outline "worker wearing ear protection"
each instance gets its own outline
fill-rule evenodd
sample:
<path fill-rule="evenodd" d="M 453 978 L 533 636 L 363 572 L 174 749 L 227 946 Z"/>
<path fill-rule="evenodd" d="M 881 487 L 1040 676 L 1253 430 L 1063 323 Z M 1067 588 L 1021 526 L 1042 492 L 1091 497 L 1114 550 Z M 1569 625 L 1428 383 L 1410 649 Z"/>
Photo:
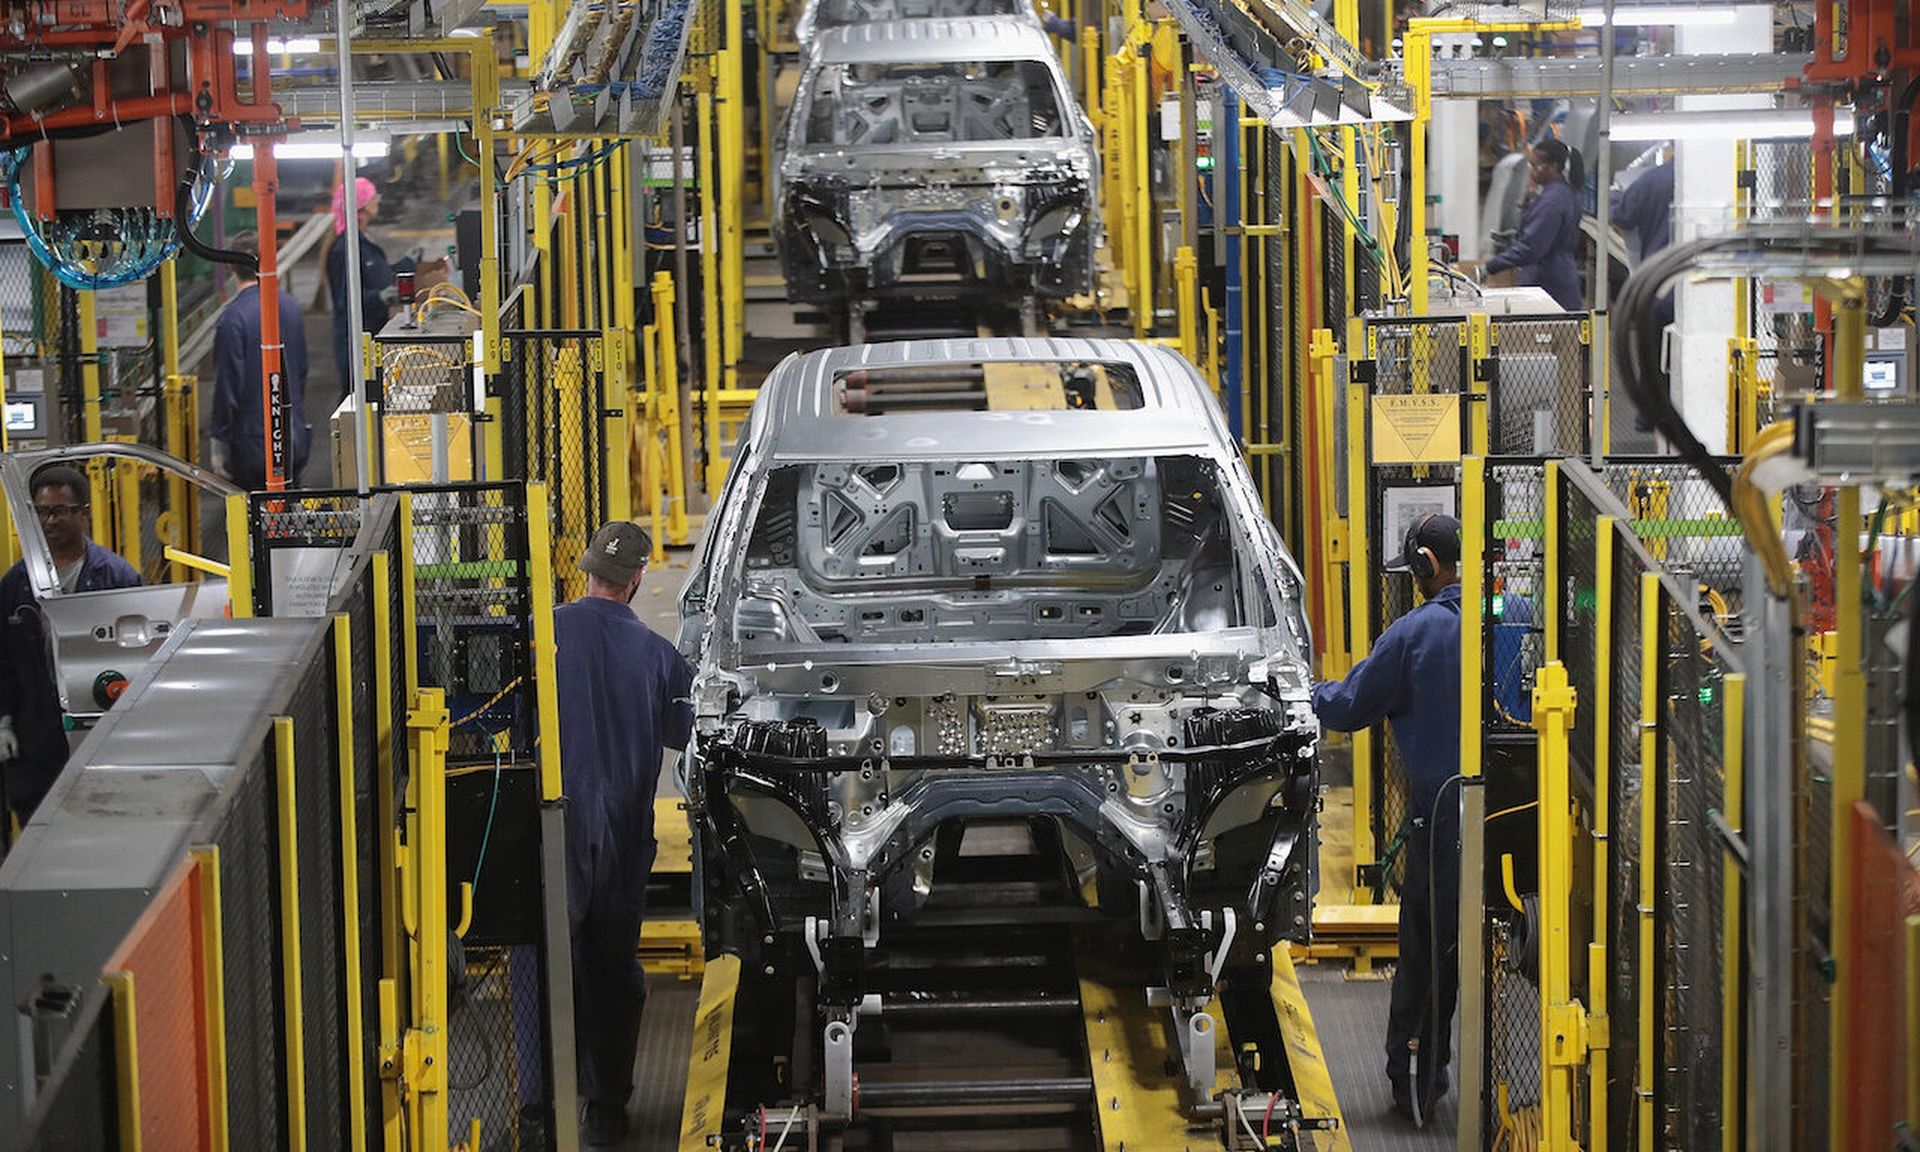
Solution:
<path fill-rule="evenodd" d="M 1425 600 L 1392 623 L 1342 682 L 1316 685 L 1312 706 L 1325 728 L 1350 732 L 1387 720 L 1408 777 L 1410 814 L 1399 921 L 1399 962 L 1394 975 L 1386 1045 L 1387 1071 L 1397 1112 L 1421 1125 L 1448 1088 L 1451 1028 L 1458 983 L 1457 939 L 1459 866 L 1458 788 L 1448 789 L 1459 773 L 1460 721 L 1460 523 L 1452 517 L 1435 513 L 1414 521 L 1405 536 L 1400 556 L 1385 569 L 1410 573 Z"/>

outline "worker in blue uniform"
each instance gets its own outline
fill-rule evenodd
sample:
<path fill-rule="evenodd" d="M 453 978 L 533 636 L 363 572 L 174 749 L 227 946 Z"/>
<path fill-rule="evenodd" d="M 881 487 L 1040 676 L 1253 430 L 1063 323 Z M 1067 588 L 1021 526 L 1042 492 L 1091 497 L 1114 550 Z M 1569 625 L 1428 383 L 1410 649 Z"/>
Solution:
<path fill-rule="evenodd" d="M 217 320 L 213 350 L 216 386 L 212 409 L 212 468 L 248 490 L 265 489 L 267 470 L 263 394 L 261 297 L 256 272 L 244 266 L 239 272 L 240 288 Z M 310 449 L 311 429 L 306 418 L 305 389 L 310 364 L 303 315 L 293 295 L 282 287 L 278 293 L 287 436 L 283 474 L 289 487 L 297 487 Z M 230 239 L 231 248 L 259 257 L 258 234 L 245 232 Z"/>
<path fill-rule="evenodd" d="M 0 776 L 7 810 L 22 824 L 28 821 L 67 761 L 69 749 L 65 720 L 53 674 L 52 653 L 23 559 L 0 577 Z M 142 578 L 121 556 L 89 540 L 90 490 L 86 477 L 74 467 L 55 464 L 40 468 L 30 479 L 30 496 L 63 593 L 80 593 L 138 586 Z"/>
<path fill-rule="evenodd" d="M 644 975 L 637 958 L 647 881 L 656 853 L 653 818 L 656 786 L 671 757 L 685 750 L 692 731 L 691 668 L 675 647 L 640 620 L 630 606 L 652 548 L 648 535 L 632 523 L 612 522 L 597 530 L 577 564 L 587 575 L 587 594 L 555 610 L 561 766 L 567 805 L 568 902 L 572 941 L 579 1087 L 584 1106 L 584 1137 L 588 1147 L 614 1147 L 624 1139 L 645 993 Z"/>
<path fill-rule="evenodd" d="M 1515 268 L 1519 285 L 1540 287 L 1566 310 L 1579 310 L 1584 300 L 1576 257 L 1582 216 L 1580 192 L 1585 177 L 1579 153 L 1558 140 L 1548 139 L 1533 147 L 1530 156 L 1530 184 L 1535 192 L 1523 210 L 1518 232 L 1510 243 L 1484 265 L 1489 275 Z"/>
<path fill-rule="evenodd" d="M 1458 983 L 1459 816 L 1457 787 L 1460 740 L 1460 523 L 1450 516 L 1435 514 L 1418 519 L 1407 531 L 1400 556 L 1386 570 L 1409 572 L 1423 595 L 1422 604 L 1393 622 L 1342 682 L 1317 685 L 1313 697 L 1314 710 L 1324 727 L 1349 733 L 1387 720 L 1406 772 L 1410 817 L 1399 918 L 1399 961 L 1394 975 L 1386 1045 L 1387 1071 L 1396 1111 L 1419 1124 L 1448 1089 L 1451 1028 Z"/>

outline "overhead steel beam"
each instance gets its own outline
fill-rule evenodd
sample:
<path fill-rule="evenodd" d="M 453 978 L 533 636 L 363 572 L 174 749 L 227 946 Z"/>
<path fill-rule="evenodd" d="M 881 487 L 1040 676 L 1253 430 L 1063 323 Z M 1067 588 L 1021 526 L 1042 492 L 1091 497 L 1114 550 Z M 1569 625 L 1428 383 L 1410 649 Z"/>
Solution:
<path fill-rule="evenodd" d="M 1612 92 L 1617 96 L 1734 93 L 1780 90 L 1799 76 L 1811 57 L 1791 54 L 1732 54 L 1712 56 L 1625 57 L 1615 61 Z M 1508 98 L 1598 96 L 1603 92 L 1604 66 L 1598 57 L 1462 59 L 1433 59 L 1431 93 L 1434 98 Z"/>

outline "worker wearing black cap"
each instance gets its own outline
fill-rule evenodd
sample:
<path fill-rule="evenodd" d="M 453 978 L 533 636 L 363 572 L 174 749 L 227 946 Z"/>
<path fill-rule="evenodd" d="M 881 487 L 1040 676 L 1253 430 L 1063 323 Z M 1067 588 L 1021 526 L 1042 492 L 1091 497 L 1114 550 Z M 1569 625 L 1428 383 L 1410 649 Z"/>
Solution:
<path fill-rule="evenodd" d="M 625 1137 L 646 982 L 637 955 L 648 878 L 655 855 L 653 808 L 658 780 L 668 756 L 684 751 L 691 734 L 691 669 L 672 644 L 641 621 L 630 607 L 652 549 L 648 534 L 629 522 L 611 522 L 595 532 L 577 565 L 589 577 L 586 595 L 555 610 L 561 767 L 567 806 L 568 903 L 571 928 L 580 1098 L 584 1101 L 585 1143 L 589 1148 L 617 1146 Z"/>
<path fill-rule="evenodd" d="M 1343 681 L 1315 687 L 1313 709 L 1326 728 L 1351 732 L 1388 720 L 1408 778 L 1410 818 L 1399 922 L 1399 961 L 1393 980 L 1386 1052 L 1395 1110 L 1420 1124 L 1449 1087 L 1450 1036 L 1458 982 L 1457 936 L 1459 865 L 1458 791 L 1450 805 L 1442 800 L 1459 773 L 1460 719 L 1460 523 L 1452 517 L 1433 513 L 1409 526 L 1400 556 L 1386 570 L 1410 573 L 1425 601 L 1393 622 Z"/>

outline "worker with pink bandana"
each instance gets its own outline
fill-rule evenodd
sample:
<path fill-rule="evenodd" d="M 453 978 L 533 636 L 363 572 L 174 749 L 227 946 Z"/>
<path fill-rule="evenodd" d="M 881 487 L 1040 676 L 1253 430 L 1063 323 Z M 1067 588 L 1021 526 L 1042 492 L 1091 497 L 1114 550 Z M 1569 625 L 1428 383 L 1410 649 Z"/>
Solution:
<path fill-rule="evenodd" d="M 396 300 L 395 269 L 382 246 L 372 239 L 366 229 L 378 210 L 378 191 L 370 179 L 356 176 L 354 184 L 358 212 L 361 273 L 361 315 L 364 332 L 377 334 L 389 318 L 391 307 Z M 346 185 L 335 188 L 332 205 L 335 239 L 327 258 L 327 276 L 331 297 L 335 362 L 342 395 L 350 394 L 352 386 L 349 355 L 350 314 L 348 310 L 348 280 L 345 202 Z"/>

